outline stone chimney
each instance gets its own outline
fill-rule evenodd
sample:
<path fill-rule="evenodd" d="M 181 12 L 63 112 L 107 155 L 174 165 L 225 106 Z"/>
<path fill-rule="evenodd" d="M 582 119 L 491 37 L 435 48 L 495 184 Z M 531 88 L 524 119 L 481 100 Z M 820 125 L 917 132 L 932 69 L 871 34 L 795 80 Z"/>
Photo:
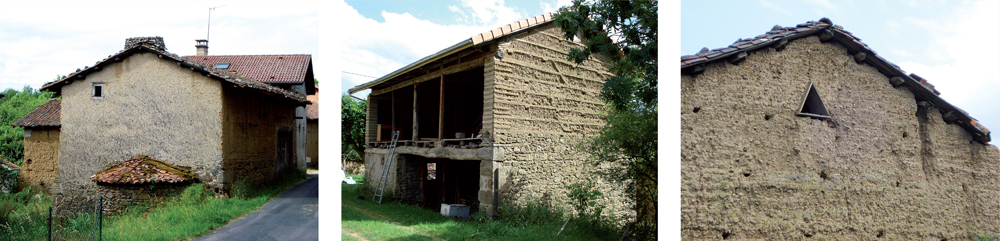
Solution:
<path fill-rule="evenodd" d="M 208 51 L 208 40 L 200 39 L 198 39 L 195 46 L 197 50 L 196 55 L 198 56 L 202 56 L 207 55 Z"/>
<path fill-rule="evenodd" d="M 125 48 L 126 49 L 139 45 L 142 45 L 156 50 L 165 52 L 167 48 L 166 48 L 162 37 L 155 36 L 153 37 L 134 37 L 126 39 Z"/>

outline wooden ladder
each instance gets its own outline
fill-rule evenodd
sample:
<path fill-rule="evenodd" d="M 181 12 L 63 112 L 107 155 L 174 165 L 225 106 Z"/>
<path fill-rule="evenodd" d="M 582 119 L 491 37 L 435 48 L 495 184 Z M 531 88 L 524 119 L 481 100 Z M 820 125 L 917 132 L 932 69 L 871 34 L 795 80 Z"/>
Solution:
<path fill-rule="evenodd" d="M 385 186 L 391 165 L 394 158 L 395 153 L 394 152 L 398 141 L 399 131 L 394 131 L 392 136 L 389 153 L 387 157 L 388 161 L 382 168 L 382 173 L 379 181 L 375 191 L 376 194 L 373 194 L 373 200 L 375 200 L 375 197 L 378 197 L 378 203 L 381 204 Z"/>

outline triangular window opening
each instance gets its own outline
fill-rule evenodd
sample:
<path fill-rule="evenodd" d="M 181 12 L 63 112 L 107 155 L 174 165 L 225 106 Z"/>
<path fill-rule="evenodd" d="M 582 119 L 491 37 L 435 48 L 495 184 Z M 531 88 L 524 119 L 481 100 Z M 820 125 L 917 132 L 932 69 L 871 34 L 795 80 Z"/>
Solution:
<path fill-rule="evenodd" d="M 797 114 L 795 115 L 813 117 L 811 118 L 825 119 L 830 118 L 829 114 L 812 82 L 810 84 L 804 97 L 804 100 Z"/>

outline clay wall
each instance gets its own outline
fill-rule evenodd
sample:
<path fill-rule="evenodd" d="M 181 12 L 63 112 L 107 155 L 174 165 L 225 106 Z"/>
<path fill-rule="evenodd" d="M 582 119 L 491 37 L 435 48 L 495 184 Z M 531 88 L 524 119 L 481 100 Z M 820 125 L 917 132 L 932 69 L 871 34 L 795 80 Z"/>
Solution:
<path fill-rule="evenodd" d="M 297 167 L 294 157 L 295 144 L 293 142 L 295 123 L 295 104 L 272 96 L 227 86 L 224 90 L 223 112 L 222 117 L 223 141 L 222 146 L 224 159 L 225 183 L 230 184 L 240 178 L 248 178 L 254 182 L 261 183 L 272 180 L 281 168 L 288 166 Z"/>
<path fill-rule="evenodd" d="M 596 133 L 605 124 L 600 118 L 604 105 L 599 96 L 604 79 L 612 75 L 607 71 L 606 60 L 596 56 L 579 65 L 565 59 L 571 48 L 584 48 L 582 44 L 565 40 L 561 31 L 552 23 L 500 40 L 495 47 L 502 57 L 488 59 L 485 65 L 485 85 L 484 130 L 493 133 L 493 162 L 482 162 L 481 180 L 483 187 L 481 199 L 489 199 L 494 185 L 500 188 L 501 202 L 521 203 L 530 199 L 552 201 L 556 203 L 566 203 L 568 191 L 565 186 L 580 182 L 593 181 L 606 198 L 599 201 L 620 217 L 627 219 L 635 216 L 631 201 L 625 198 L 620 187 L 591 173 L 595 168 L 585 163 L 585 155 L 572 147 L 586 136 Z M 496 177 L 500 183 L 492 183 Z"/>
<path fill-rule="evenodd" d="M 958 125 L 945 124 L 937 108 L 921 108 L 907 87 L 894 88 L 885 76 L 872 66 L 856 63 L 845 48 L 835 43 L 822 43 L 813 36 L 792 41 L 782 52 L 771 48 L 750 53 L 744 62 L 735 65 L 722 61 L 708 64 L 703 74 L 681 76 L 681 158 L 682 162 L 681 215 L 682 237 L 686 239 L 790 239 L 871 240 L 881 238 L 889 240 L 938 240 L 971 239 L 975 232 L 1000 234 L 1000 154 L 996 146 L 980 144 Z M 814 84 L 832 118 L 825 120 L 796 116 L 810 82 Z"/>
<path fill-rule="evenodd" d="M 35 190 L 41 190 L 47 193 L 51 193 L 51 188 L 58 174 L 58 162 L 59 140 L 60 129 L 56 128 L 28 128 L 31 132 L 31 136 L 25 137 L 24 142 L 25 151 L 24 160 L 18 184 L 20 189 L 33 185 Z"/>
<path fill-rule="evenodd" d="M 319 120 L 310 120 L 307 124 L 307 139 L 306 146 L 307 150 L 306 154 L 310 161 L 307 165 L 311 168 L 318 168 L 319 156 L 318 157 L 319 141 Z"/>
<path fill-rule="evenodd" d="M 105 194 L 90 177 L 106 167 L 140 155 L 147 155 L 174 165 L 191 167 L 196 176 L 205 183 L 212 185 L 220 183 L 223 156 L 221 119 L 222 103 L 220 82 L 179 66 L 173 61 L 158 58 L 155 53 L 137 53 L 117 62 L 106 65 L 101 71 L 90 74 L 84 79 L 65 86 L 61 91 L 62 101 L 59 161 L 54 200 L 54 206 L 70 205 L 76 202 L 96 199 L 97 195 Z M 103 99 L 92 99 L 93 83 L 104 83 Z"/>

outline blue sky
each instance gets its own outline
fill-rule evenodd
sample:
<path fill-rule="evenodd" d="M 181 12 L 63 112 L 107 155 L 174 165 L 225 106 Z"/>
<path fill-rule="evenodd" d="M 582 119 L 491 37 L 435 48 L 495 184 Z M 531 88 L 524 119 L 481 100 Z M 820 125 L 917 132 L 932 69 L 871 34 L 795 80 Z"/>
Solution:
<path fill-rule="evenodd" d="M 350 88 L 382 76 L 422 58 L 477 34 L 510 23 L 557 10 L 559 6 L 571 4 L 569 0 L 549 1 L 357 1 L 335 2 L 330 8 L 343 24 L 339 25 L 338 32 L 345 33 L 340 39 L 340 48 L 342 60 L 338 67 L 344 72 L 341 76 L 340 93 L 344 93 Z M 368 91 L 353 94 L 358 97 L 367 98 Z"/>
<path fill-rule="evenodd" d="M 941 93 L 941 97 L 950 103 L 967 111 L 992 131 L 1000 131 L 1000 45 L 1000 2 L 996 1 L 681 1 L 680 43 L 682 55 L 696 54 L 703 46 L 712 49 L 728 46 L 740 38 L 751 38 L 766 32 L 775 25 L 790 26 L 826 17 L 861 39 L 882 57 L 898 65 L 906 72 L 916 74 L 929 80 Z M 991 134 L 992 139 L 1000 138 L 997 134 Z"/>

